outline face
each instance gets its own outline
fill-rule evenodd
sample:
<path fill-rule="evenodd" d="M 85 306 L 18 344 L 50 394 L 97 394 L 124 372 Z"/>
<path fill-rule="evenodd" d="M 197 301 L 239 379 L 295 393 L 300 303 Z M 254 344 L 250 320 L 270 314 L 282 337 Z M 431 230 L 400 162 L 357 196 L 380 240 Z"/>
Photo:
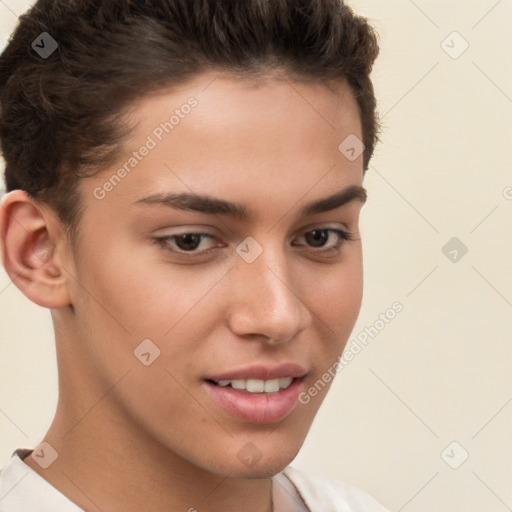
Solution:
<path fill-rule="evenodd" d="M 348 159 L 337 147 L 350 135 L 362 138 L 357 105 L 347 85 L 339 82 L 335 88 L 268 77 L 257 84 L 214 73 L 202 75 L 173 91 L 145 98 L 134 106 L 128 118 L 136 127 L 123 156 L 113 167 L 81 182 L 79 190 L 85 206 L 80 226 L 79 250 L 67 259 L 68 287 L 74 314 L 57 320 L 74 341 L 58 342 L 61 385 L 69 395 L 99 394 L 99 389 L 113 389 L 102 401 L 110 413 L 105 430 L 115 421 L 120 432 L 129 428 L 140 444 L 159 444 L 191 465 L 221 475 L 256 477 L 277 473 L 292 460 L 300 448 L 331 383 L 325 374 L 334 368 L 359 313 L 362 291 L 362 252 L 357 223 L 362 205 L 362 157 Z"/>

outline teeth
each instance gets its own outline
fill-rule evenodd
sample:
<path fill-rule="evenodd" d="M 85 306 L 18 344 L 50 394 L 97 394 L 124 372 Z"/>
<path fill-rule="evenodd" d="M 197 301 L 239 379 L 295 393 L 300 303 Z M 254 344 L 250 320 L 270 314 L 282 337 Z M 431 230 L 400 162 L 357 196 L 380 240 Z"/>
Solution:
<path fill-rule="evenodd" d="M 277 392 L 278 392 L 280 387 L 279 383 L 279 379 L 274 379 L 270 380 L 264 381 L 264 391 L 268 393 Z"/>
<path fill-rule="evenodd" d="M 288 387 L 289 387 L 293 380 L 293 378 L 280 378 L 279 381 L 279 386 L 281 389 L 285 389 Z"/>
<path fill-rule="evenodd" d="M 247 391 L 255 393 L 256 392 L 264 392 L 265 388 L 265 381 L 257 379 L 248 379 L 245 384 Z"/>
<path fill-rule="evenodd" d="M 246 389 L 246 385 L 244 380 L 232 380 L 231 382 L 231 386 L 235 389 Z"/>
<path fill-rule="evenodd" d="M 251 393 L 274 393 L 289 387 L 293 380 L 293 378 L 286 377 L 288 378 L 278 378 L 269 380 L 253 379 L 241 380 L 243 379 L 223 380 L 216 383 L 222 387 L 226 387 L 230 385 L 235 389 L 241 390 L 245 390 Z"/>

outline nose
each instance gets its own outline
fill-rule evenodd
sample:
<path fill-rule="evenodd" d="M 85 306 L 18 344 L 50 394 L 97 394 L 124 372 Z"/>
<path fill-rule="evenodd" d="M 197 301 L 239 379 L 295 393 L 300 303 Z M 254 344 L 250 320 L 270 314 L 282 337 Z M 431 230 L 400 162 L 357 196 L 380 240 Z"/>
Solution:
<path fill-rule="evenodd" d="M 228 315 L 228 320 L 231 330 L 239 336 L 249 338 L 258 337 L 263 339 L 270 344 L 277 344 L 284 343 L 294 338 L 310 324 L 312 317 L 310 312 L 300 295 L 300 290 L 297 286 L 297 276 L 292 275 L 290 265 L 281 249 L 273 250 L 266 248 L 258 258 L 251 263 L 238 259 L 232 273 L 231 306 Z"/>

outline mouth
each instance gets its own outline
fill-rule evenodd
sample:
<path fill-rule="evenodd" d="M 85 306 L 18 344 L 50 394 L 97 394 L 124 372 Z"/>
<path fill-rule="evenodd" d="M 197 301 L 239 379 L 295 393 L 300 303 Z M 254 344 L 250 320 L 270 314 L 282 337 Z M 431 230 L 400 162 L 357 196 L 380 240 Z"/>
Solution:
<path fill-rule="evenodd" d="M 245 422 L 260 424 L 270 424 L 284 419 L 295 409 L 298 403 L 298 397 L 304 388 L 303 377 L 282 377 L 265 380 L 261 379 L 205 379 L 203 383 L 208 395 L 217 406 L 229 415 Z"/>
<path fill-rule="evenodd" d="M 245 379 L 222 380 L 218 381 L 207 379 L 207 382 L 222 387 L 227 388 L 229 387 L 238 391 L 244 391 L 248 393 L 259 393 L 270 394 L 277 393 L 286 389 L 291 385 L 294 379 L 291 377 L 286 377 L 282 378 L 278 378 L 266 380 L 258 379 L 251 379 L 243 380 Z"/>

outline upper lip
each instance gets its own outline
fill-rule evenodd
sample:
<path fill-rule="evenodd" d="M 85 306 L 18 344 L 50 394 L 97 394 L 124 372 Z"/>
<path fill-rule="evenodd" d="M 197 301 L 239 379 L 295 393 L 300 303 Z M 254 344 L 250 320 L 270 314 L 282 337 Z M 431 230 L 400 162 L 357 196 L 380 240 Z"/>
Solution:
<path fill-rule="evenodd" d="M 222 380 L 246 380 L 251 379 L 270 380 L 278 378 L 285 378 L 289 377 L 294 378 L 301 378 L 306 374 L 306 370 L 301 365 L 293 363 L 284 363 L 284 364 L 269 366 L 271 365 L 255 365 L 238 368 L 221 374 L 212 375 L 206 377 L 206 380 L 212 380 L 218 382 Z"/>

